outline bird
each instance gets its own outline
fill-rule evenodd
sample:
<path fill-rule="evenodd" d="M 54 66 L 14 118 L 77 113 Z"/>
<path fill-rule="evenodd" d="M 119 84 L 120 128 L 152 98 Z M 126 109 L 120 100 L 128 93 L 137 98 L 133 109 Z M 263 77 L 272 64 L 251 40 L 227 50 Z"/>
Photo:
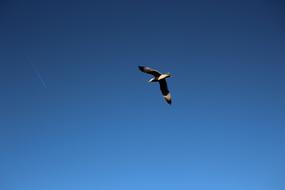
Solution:
<path fill-rule="evenodd" d="M 148 81 L 149 82 L 159 82 L 161 92 L 166 102 L 170 105 L 172 102 L 172 98 L 167 85 L 166 78 L 172 77 L 172 74 L 168 73 L 163 74 L 156 70 L 149 67 L 143 66 L 138 66 L 139 70 L 143 72 L 155 76 Z"/>

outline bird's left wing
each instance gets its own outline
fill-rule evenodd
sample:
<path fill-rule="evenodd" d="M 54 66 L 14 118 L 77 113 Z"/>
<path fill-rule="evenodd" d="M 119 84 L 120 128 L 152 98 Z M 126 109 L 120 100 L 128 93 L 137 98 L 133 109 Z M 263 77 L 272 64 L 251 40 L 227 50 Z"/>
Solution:
<path fill-rule="evenodd" d="M 162 74 L 156 70 L 152 69 L 153 68 L 142 66 L 137 67 L 139 68 L 139 70 L 145 73 L 153 75 L 154 77 L 158 77 Z"/>

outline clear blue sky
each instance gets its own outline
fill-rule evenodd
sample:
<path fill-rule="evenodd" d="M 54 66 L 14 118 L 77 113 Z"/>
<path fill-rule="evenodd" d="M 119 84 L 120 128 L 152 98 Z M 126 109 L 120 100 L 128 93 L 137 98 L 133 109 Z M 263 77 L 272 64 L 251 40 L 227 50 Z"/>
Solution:
<path fill-rule="evenodd" d="M 203 190 L 284 190 L 285 186 L 285 73 L 285 3 L 280 0 L 215 1 L 211 0 L 193 1 L 82 1 L 2 0 L 0 6 L 0 190 L 7 190 Z M 146 83 L 150 77 L 138 71 L 137 65 L 146 65 L 175 75 L 168 80 L 173 97 L 173 105 L 169 106 L 163 101 L 157 85 Z"/>

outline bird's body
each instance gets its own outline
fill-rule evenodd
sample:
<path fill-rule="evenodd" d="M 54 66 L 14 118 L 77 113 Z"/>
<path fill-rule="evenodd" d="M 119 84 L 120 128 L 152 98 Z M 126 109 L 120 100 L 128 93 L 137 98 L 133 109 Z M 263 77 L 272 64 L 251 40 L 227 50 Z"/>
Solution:
<path fill-rule="evenodd" d="M 158 80 L 162 80 L 167 78 L 171 76 L 171 75 L 167 73 L 168 74 L 161 74 L 158 78 Z"/>
<path fill-rule="evenodd" d="M 164 98 L 168 104 L 171 104 L 171 95 L 168 89 L 167 85 L 166 78 L 171 77 L 171 74 L 169 73 L 162 74 L 159 72 L 155 70 L 148 67 L 140 66 L 139 65 L 139 70 L 145 73 L 153 75 L 154 77 L 149 80 L 149 82 L 159 82 L 160 86 L 160 89 Z"/>

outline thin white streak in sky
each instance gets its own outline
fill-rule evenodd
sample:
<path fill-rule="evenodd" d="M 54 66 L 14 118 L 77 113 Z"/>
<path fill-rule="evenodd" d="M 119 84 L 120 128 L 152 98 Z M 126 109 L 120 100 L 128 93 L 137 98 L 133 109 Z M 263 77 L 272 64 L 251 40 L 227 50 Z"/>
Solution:
<path fill-rule="evenodd" d="M 37 68 L 36 69 L 35 65 L 30 62 L 28 58 L 27 59 L 28 64 L 32 67 L 32 68 L 37 77 L 40 81 L 43 87 L 46 88 L 47 88 L 46 82 L 44 80 L 41 74 Z"/>

